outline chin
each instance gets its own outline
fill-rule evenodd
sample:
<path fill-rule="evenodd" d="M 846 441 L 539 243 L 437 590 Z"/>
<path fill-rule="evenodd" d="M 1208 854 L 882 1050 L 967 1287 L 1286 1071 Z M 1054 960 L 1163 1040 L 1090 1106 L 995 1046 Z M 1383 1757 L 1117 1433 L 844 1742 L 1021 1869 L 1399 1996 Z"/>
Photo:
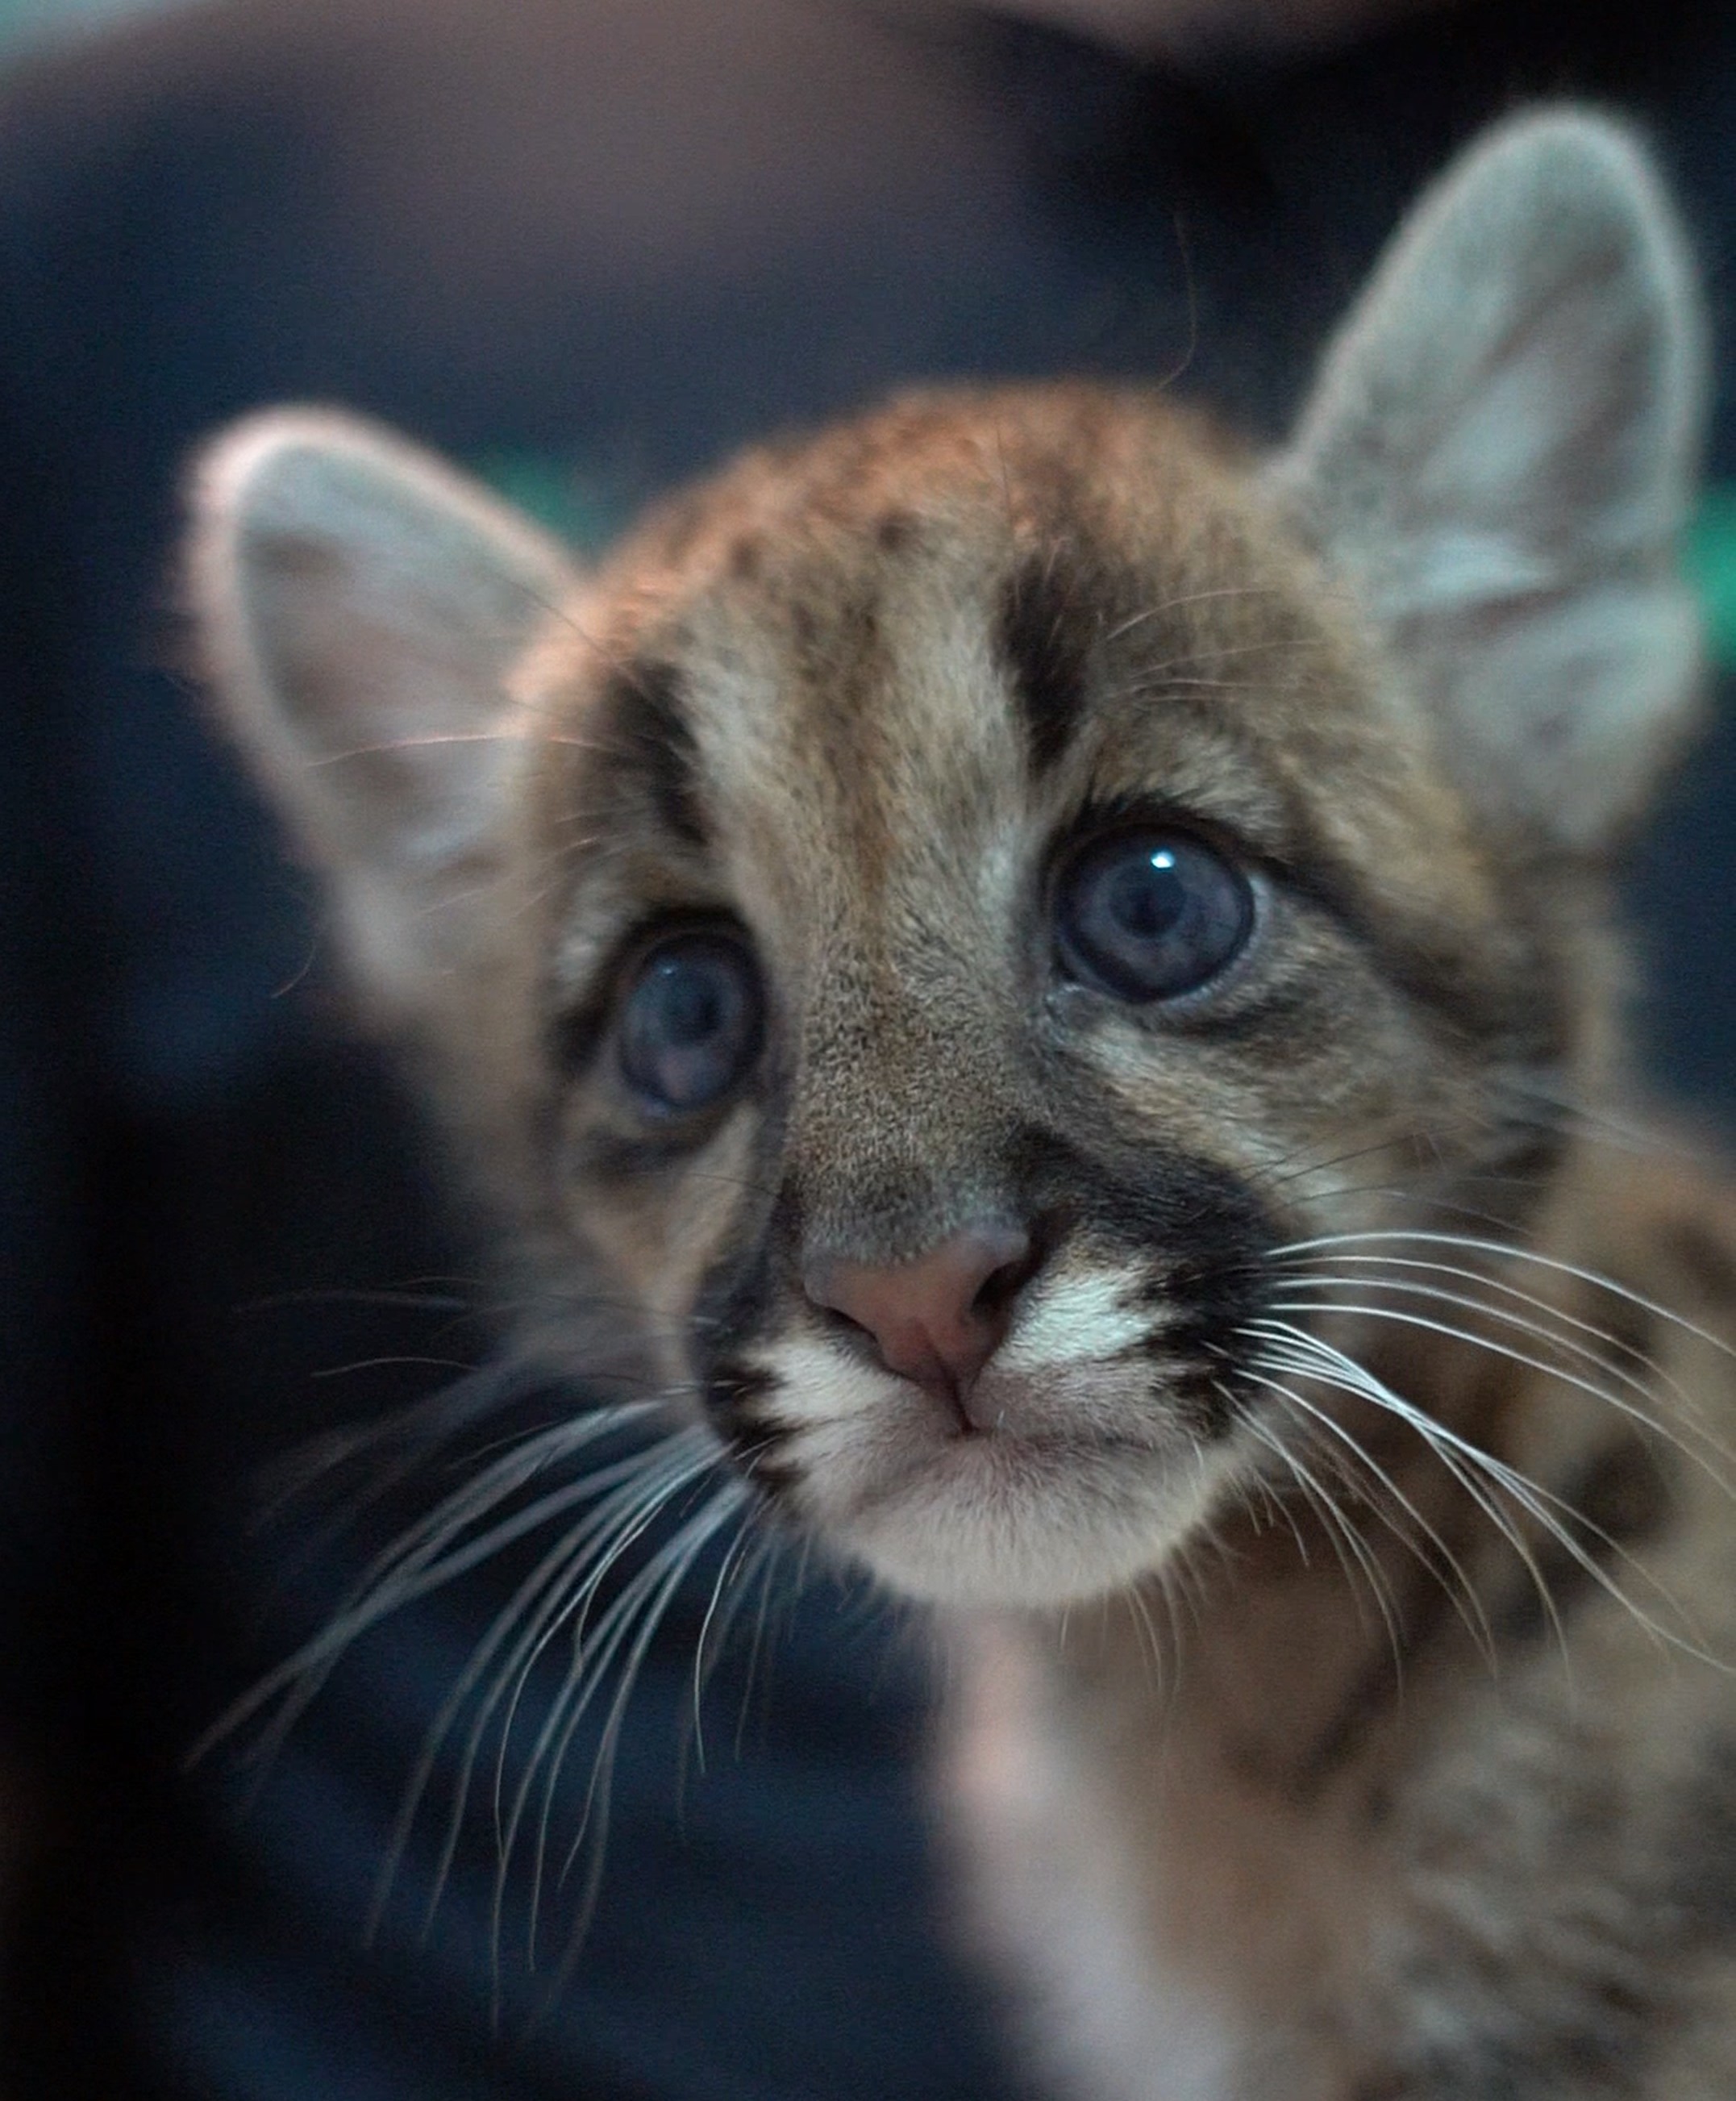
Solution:
<path fill-rule="evenodd" d="M 920 1603 L 953 1609 L 1056 1611 L 1117 1593 L 1161 1569 L 1206 1521 L 1235 1464 L 1224 1446 L 1204 1448 L 1186 1426 L 1182 1408 L 1125 1365 L 1092 1365 L 1012 1382 L 978 1412 L 982 1426 L 962 1427 L 955 1413 L 905 1379 L 834 1361 L 780 1366 L 799 1426 L 784 1450 L 802 1523 L 868 1569 L 894 1593 Z"/>

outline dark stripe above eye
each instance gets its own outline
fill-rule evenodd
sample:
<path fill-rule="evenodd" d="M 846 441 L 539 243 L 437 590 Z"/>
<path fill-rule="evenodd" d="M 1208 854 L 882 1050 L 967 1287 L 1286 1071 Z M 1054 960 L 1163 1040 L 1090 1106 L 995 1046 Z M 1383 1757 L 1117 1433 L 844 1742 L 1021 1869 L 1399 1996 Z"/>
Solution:
<path fill-rule="evenodd" d="M 1059 551 L 1053 551 L 1026 561 L 1004 587 L 995 640 L 1027 731 L 1033 769 L 1040 776 L 1051 771 L 1064 753 L 1078 723 L 1084 698 L 1090 657 L 1098 631 L 1097 612 L 1075 565 Z"/>
<path fill-rule="evenodd" d="M 611 679 L 605 707 L 608 737 L 618 764 L 643 782 L 659 819 L 671 833 L 691 846 L 704 847 L 709 834 L 698 789 L 697 756 L 678 668 L 664 661 L 643 661 L 623 666 Z"/>

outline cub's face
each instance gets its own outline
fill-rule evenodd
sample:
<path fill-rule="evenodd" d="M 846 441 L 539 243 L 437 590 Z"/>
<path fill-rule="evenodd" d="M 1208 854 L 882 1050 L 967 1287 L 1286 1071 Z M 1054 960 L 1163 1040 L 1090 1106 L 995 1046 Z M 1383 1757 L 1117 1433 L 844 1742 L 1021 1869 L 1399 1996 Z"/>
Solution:
<path fill-rule="evenodd" d="M 258 418 L 218 445 L 204 470 L 192 578 L 215 684 L 237 732 L 334 887 L 360 981 L 418 1055 L 541 1285 L 630 1307 L 675 1405 L 697 1413 L 775 1505 L 909 1594 L 951 1602 L 1064 1605 L 1158 1568 L 1232 1485 L 1272 1462 L 1279 1267 L 1294 1242 L 1438 1223 L 1443 1202 L 1495 1214 L 1536 1180 L 1532 1089 L 1573 1077 L 1597 1027 L 1584 918 L 1598 857 L 1676 736 L 1693 692 L 1693 625 L 1670 554 L 1689 481 L 1698 399 L 1694 308 L 1672 223 L 1643 161 L 1608 126 L 1570 114 L 1509 126 L 1425 202 L 1341 341 L 1290 449 L 1257 472 L 1231 464 L 1156 398 L 1072 386 L 921 396 L 811 441 L 752 455 L 652 521 L 592 580 L 453 475 L 378 432 L 316 414 Z"/>
<path fill-rule="evenodd" d="M 1432 765 L 1425 727 L 1336 614 L 1331 594 L 1181 422 L 1148 401 L 1064 391 L 917 400 L 797 453 L 751 460 L 623 552 L 538 668 L 534 714 L 554 730 L 533 763 L 538 822 L 526 851 L 554 872 L 541 975 L 551 1105 L 545 1169 L 565 1218 L 649 1316 L 665 1369 L 771 1496 L 904 1590 L 958 1600 L 1056 1601 L 1098 1593 L 1147 1568 L 1263 1448 L 1244 1431 L 1261 1397 L 1241 1373 L 1276 1245 L 1395 1219 L 1409 1183 L 1496 1165 L 1524 1130 L 1507 1082 L 1560 1054 L 1565 1019 L 1544 959 Z"/>

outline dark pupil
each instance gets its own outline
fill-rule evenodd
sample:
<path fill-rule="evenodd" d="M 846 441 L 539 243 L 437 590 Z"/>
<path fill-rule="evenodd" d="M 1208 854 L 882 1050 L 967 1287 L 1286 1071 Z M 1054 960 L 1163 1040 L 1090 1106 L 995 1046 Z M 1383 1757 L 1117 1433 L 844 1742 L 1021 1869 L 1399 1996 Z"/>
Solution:
<path fill-rule="evenodd" d="M 1165 847 L 1132 860 L 1113 873 L 1106 908 L 1120 931 L 1133 942 L 1152 942 L 1168 932 L 1182 916 L 1186 904 L 1186 891 L 1177 872 L 1173 852 Z"/>
<path fill-rule="evenodd" d="M 726 1095 L 744 1076 L 758 1051 L 760 1023 L 759 984 L 753 962 L 741 944 L 719 936 L 691 935 L 662 945 L 645 959 L 625 1002 L 620 1034 L 621 1069 L 629 1085 L 651 1108 L 685 1112 L 710 1105 Z"/>
<path fill-rule="evenodd" d="M 1228 965 L 1246 942 L 1252 918 L 1252 893 L 1243 874 L 1214 848 L 1184 834 L 1123 834 L 1094 842 L 1063 873 L 1057 891 L 1055 935 L 1062 965 L 1077 980 L 1128 1002 L 1145 1002 L 1174 997 L 1199 987 Z"/>
<path fill-rule="evenodd" d="M 727 1002 L 713 977 L 700 969 L 664 966 L 655 982 L 660 1020 L 665 1042 L 673 1048 L 691 1047 L 718 1034 L 724 1028 Z"/>

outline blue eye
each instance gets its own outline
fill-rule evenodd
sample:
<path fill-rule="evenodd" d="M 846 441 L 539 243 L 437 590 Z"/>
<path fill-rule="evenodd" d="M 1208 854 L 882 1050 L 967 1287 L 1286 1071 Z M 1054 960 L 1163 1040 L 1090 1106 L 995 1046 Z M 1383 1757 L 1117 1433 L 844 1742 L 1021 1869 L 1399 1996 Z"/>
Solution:
<path fill-rule="evenodd" d="M 1062 965 L 1076 980 L 1129 1003 L 1145 1003 L 1173 998 L 1199 988 L 1225 969 L 1246 944 L 1253 923 L 1253 895 L 1246 877 L 1218 852 L 1186 833 L 1154 830 L 1116 834 L 1089 843 L 1064 869 L 1056 890 L 1055 936 Z"/>
<path fill-rule="evenodd" d="M 623 1077 L 645 1106 L 660 1113 L 685 1113 L 713 1106 L 740 1085 L 758 1056 L 762 1027 L 762 1001 L 758 971 L 744 944 L 722 934 L 682 935 L 660 944 L 643 958 L 625 999 L 619 1026 L 619 1062 Z"/>

